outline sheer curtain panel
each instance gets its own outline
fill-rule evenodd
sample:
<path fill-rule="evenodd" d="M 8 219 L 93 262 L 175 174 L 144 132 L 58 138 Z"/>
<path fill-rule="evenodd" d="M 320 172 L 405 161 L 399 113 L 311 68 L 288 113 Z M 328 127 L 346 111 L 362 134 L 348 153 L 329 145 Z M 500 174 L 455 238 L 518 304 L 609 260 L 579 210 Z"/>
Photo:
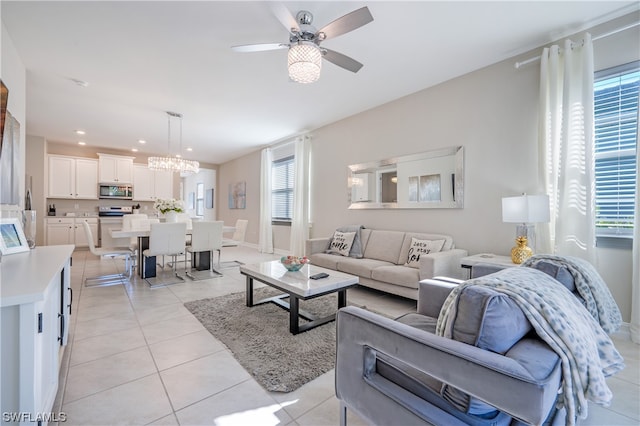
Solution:
<path fill-rule="evenodd" d="M 273 242 L 272 215 L 272 167 L 273 157 L 271 148 L 264 148 L 261 153 L 261 170 L 260 193 L 260 204 L 261 208 L 260 212 L 259 231 L 259 250 L 263 253 L 274 253 Z"/>
<path fill-rule="evenodd" d="M 304 255 L 305 246 L 305 242 L 309 237 L 309 177 L 310 155 L 310 136 L 302 136 L 295 142 L 294 177 L 293 208 L 290 242 L 290 252 L 295 255 L 300 256 Z"/>
<path fill-rule="evenodd" d="M 563 47 L 556 45 L 544 49 L 541 58 L 540 78 L 539 177 L 550 198 L 551 222 L 540 227 L 541 232 L 538 243 L 540 252 L 554 253 L 579 257 L 594 263 L 595 256 L 594 163 L 593 95 L 594 73 L 592 41 L 590 34 L 586 34 L 581 44 L 566 40 Z"/>

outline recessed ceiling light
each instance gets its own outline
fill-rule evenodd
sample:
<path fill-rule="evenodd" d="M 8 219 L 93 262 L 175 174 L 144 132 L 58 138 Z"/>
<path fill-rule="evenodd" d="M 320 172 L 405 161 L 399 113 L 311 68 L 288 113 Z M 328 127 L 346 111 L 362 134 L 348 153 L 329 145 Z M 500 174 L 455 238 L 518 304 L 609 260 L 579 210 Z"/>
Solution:
<path fill-rule="evenodd" d="M 134 152 L 138 152 L 138 149 L 136 148 L 132 148 L 131 151 Z"/>
<path fill-rule="evenodd" d="M 138 143 L 143 144 L 147 143 L 146 142 L 146 140 L 140 139 L 139 138 Z"/>
<path fill-rule="evenodd" d="M 76 132 L 75 133 L 78 135 L 84 135 L 87 133 L 84 130 L 78 129 L 74 131 Z"/>
<path fill-rule="evenodd" d="M 83 146 L 86 145 L 86 142 L 82 141 L 79 141 L 78 144 Z"/>
<path fill-rule="evenodd" d="M 189 146 L 186 150 L 189 152 L 192 152 L 194 150 L 190 147 Z"/>

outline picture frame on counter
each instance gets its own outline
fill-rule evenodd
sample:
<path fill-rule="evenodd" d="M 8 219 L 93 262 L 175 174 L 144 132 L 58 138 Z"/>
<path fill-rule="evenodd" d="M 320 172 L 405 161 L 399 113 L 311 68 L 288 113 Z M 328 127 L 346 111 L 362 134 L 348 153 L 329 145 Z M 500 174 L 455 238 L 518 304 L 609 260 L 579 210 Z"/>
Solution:
<path fill-rule="evenodd" d="M 19 219 L 15 218 L 0 218 L 0 251 L 3 256 L 22 252 L 26 252 L 30 250 L 26 237 Z"/>

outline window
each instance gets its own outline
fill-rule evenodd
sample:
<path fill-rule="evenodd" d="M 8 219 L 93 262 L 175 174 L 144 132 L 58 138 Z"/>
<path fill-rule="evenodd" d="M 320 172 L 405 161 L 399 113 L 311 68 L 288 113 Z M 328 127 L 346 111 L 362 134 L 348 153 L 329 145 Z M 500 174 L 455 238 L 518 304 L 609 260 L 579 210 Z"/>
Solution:
<path fill-rule="evenodd" d="M 272 221 L 289 222 L 292 220 L 293 197 L 294 173 L 294 157 L 291 156 L 272 162 Z"/>
<path fill-rule="evenodd" d="M 200 217 L 204 216 L 204 184 L 202 183 L 197 183 L 196 200 L 196 216 Z"/>
<path fill-rule="evenodd" d="M 640 78 L 640 61 L 609 69 L 596 73 L 594 88 L 595 138 L 595 174 L 596 236 L 601 237 L 631 237 L 634 224 L 634 211 L 636 183 L 636 167 L 638 120 L 638 109 Z"/>

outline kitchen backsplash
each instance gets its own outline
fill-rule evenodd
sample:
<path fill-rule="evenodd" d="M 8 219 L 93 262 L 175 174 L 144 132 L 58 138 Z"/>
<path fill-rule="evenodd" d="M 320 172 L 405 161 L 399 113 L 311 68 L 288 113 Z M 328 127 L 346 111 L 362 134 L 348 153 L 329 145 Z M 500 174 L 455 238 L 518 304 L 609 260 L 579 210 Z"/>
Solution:
<path fill-rule="evenodd" d="M 158 213 L 153 209 L 153 202 L 128 201 L 120 200 L 82 200 L 60 199 L 47 199 L 46 207 L 52 204 L 55 205 L 56 216 L 65 216 L 69 213 L 75 213 L 76 216 L 97 216 L 98 212 L 98 207 L 103 206 L 134 206 L 139 204 L 141 208 L 140 213 L 146 214 L 149 216 L 153 216 Z"/>

